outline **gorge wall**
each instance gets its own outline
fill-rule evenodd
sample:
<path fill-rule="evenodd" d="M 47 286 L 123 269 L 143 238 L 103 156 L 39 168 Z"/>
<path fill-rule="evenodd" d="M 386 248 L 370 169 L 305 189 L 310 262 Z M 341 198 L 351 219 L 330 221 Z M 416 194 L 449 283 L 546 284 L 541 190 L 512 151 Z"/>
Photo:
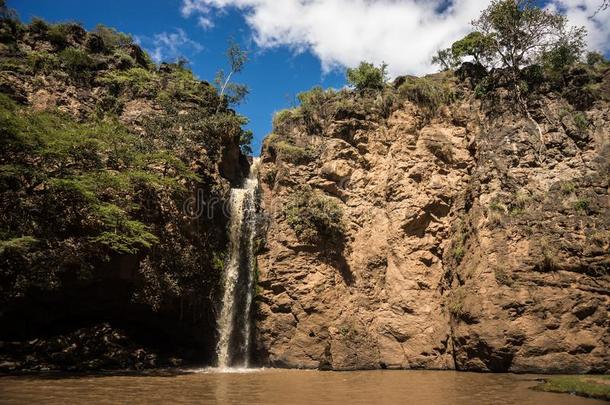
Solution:
<path fill-rule="evenodd" d="M 264 143 L 260 172 L 263 208 L 269 219 L 258 261 L 257 355 L 263 365 L 341 370 L 368 368 L 418 368 L 526 372 L 607 372 L 610 365 L 610 210 L 609 187 L 610 141 L 610 69 L 581 66 L 566 73 L 561 85 L 529 79 L 528 108 L 531 119 L 515 108 L 511 92 L 502 82 L 501 71 L 494 87 L 482 89 L 485 79 L 468 63 L 456 74 L 444 73 L 424 78 L 398 78 L 393 89 L 366 94 L 315 90 L 300 96 L 301 107 L 276 114 L 273 133 Z M 417 88 L 434 89 L 445 95 L 435 98 Z M 342 211 L 342 228 L 333 229 L 338 220 Z M 295 221 L 294 210 L 307 217 Z"/>

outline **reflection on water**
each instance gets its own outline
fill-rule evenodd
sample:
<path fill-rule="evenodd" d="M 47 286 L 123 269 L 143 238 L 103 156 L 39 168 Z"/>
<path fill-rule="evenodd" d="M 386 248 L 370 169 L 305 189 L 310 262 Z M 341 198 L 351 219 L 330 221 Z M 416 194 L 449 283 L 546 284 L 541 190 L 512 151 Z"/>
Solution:
<path fill-rule="evenodd" d="M 536 384 L 536 376 L 501 374 L 485 374 L 432 371 L 378 371 L 332 372 L 286 370 L 235 370 L 223 373 L 213 369 L 203 369 L 188 373 L 142 374 L 67 376 L 63 375 L 45 376 L 0 377 L 0 403 L 14 404 L 139 403 L 265 404 L 411 404 L 541 404 L 550 403 L 554 405 L 571 404 L 594 404 L 603 402 L 566 395 L 538 392 L 527 389 Z"/>

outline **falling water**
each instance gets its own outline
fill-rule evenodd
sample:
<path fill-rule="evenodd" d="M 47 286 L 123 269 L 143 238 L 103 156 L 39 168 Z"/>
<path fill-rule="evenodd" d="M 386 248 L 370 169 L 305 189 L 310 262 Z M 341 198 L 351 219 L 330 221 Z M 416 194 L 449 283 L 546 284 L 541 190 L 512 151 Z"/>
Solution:
<path fill-rule="evenodd" d="M 251 322 L 250 313 L 254 284 L 254 255 L 253 248 L 256 220 L 256 197 L 258 186 L 257 174 L 259 162 L 259 158 L 254 158 L 249 175 L 242 188 L 231 189 L 230 208 L 231 214 L 229 230 L 230 248 L 228 260 L 225 267 L 224 282 L 224 290 L 221 313 L 218 322 L 219 339 L 216 350 L 218 358 L 218 367 L 223 368 L 238 366 L 249 367 L 250 326 Z"/>

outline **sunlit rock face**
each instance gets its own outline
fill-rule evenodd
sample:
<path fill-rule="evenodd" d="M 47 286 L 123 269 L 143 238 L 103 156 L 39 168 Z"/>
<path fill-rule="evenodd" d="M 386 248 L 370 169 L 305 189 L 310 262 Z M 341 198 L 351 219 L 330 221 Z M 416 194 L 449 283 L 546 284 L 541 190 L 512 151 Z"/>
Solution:
<path fill-rule="evenodd" d="M 256 355 L 262 365 L 343 370 L 366 368 L 413 368 L 475 370 L 480 371 L 601 372 L 608 371 L 610 339 L 608 310 L 610 302 L 610 203 L 608 194 L 610 143 L 608 92 L 609 74 L 603 72 L 595 78 L 602 91 L 582 105 L 583 97 L 561 97 L 556 91 L 541 89 L 530 96 L 530 117 L 511 108 L 510 91 L 501 87 L 481 98 L 474 97 L 470 77 L 462 81 L 445 74 L 432 77 L 449 83 L 458 100 L 435 111 L 400 98 L 395 91 L 364 96 L 345 93 L 331 95 L 309 116 L 302 109 L 277 120 L 273 133 L 264 144 L 260 171 L 262 202 L 268 221 L 258 259 L 258 295 L 256 301 Z M 344 231 L 340 243 L 304 238 L 290 204 L 306 189 L 325 201 L 332 200 L 343 212 Z M 571 95 L 583 89 L 570 82 Z"/>

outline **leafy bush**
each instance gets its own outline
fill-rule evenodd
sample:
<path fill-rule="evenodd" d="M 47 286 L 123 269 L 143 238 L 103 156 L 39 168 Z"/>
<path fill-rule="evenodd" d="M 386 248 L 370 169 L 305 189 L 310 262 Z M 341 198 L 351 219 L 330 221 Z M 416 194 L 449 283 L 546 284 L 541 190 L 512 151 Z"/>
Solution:
<path fill-rule="evenodd" d="M 157 237 L 148 231 L 147 227 L 139 221 L 130 219 L 128 214 L 121 208 L 113 204 L 101 204 L 96 207 L 96 211 L 101 221 L 106 229 L 97 236 L 93 238 L 93 241 L 105 246 L 115 252 L 131 254 L 136 253 L 144 248 L 149 248 L 159 241 Z"/>
<path fill-rule="evenodd" d="M 60 68 L 61 64 L 59 58 L 54 54 L 46 52 L 38 52 L 34 51 L 27 54 L 27 62 L 30 67 L 34 73 L 44 73 L 49 74 L 54 72 Z"/>
<path fill-rule="evenodd" d="M 28 27 L 29 31 L 35 34 L 42 35 L 42 34 L 46 34 L 49 29 L 49 24 L 47 23 L 43 20 L 39 18 L 33 18 L 31 22 Z"/>
<path fill-rule="evenodd" d="M 298 116 L 299 111 L 295 111 L 294 109 L 285 109 L 275 113 L 273 117 L 273 133 L 284 133 L 286 130 L 286 126 L 292 121 L 295 116 Z"/>
<path fill-rule="evenodd" d="M 605 56 L 598 52 L 588 52 L 586 56 L 586 61 L 588 65 L 593 66 L 600 64 L 604 64 L 607 63 Z"/>
<path fill-rule="evenodd" d="M 575 125 L 580 132 L 583 133 L 587 131 L 590 124 L 590 123 L 586 116 L 582 113 L 577 113 L 573 116 L 573 120 Z"/>
<path fill-rule="evenodd" d="M 25 251 L 37 243 L 39 243 L 37 239 L 30 236 L 21 236 L 23 237 L 18 237 L 7 240 L 0 240 L 0 254 L 2 254 L 6 251 L 10 250 L 19 251 Z"/>
<path fill-rule="evenodd" d="M 106 122 L 79 124 L 66 116 L 47 112 L 34 112 L 21 109 L 3 97 L 0 112 L 0 122 L 5 135 L 0 145 L 11 157 L 12 168 L 8 170 L 7 162 L 0 158 L 0 167 L 6 168 L 2 172 L 0 185 L 6 184 L 10 177 L 11 188 L 28 188 L 37 186 L 46 203 L 36 209 L 43 217 L 33 222 L 49 225 L 59 236 L 68 223 L 79 223 L 81 228 L 89 223 L 92 242 L 101 244 L 116 252 L 133 253 L 156 242 L 156 237 L 147 230 L 146 226 L 132 215 L 133 202 L 126 195 L 137 195 L 137 189 L 160 187 L 176 191 L 183 189 L 180 179 L 194 179 L 187 167 L 169 153 L 158 151 L 154 154 L 143 155 L 138 149 L 142 141 L 116 122 Z M 165 166 L 164 173 L 173 174 L 177 177 L 165 177 L 152 171 L 151 167 L 159 167 L 162 162 Z M 67 196 L 58 206 L 48 203 L 63 196 Z M 53 225 L 53 218 L 64 222 L 61 226 Z M 36 229 L 32 237 L 37 238 L 42 229 Z M 22 171 L 20 167 L 27 167 L 29 171 Z M 38 215 L 31 212 L 27 215 Z"/>
<path fill-rule="evenodd" d="M 523 192 L 517 192 L 514 196 L 510 202 L 509 207 L 509 213 L 512 215 L 517 215 L 522 213 L 531 202 L 531 197 L 527 193 Z"/>
<path fill-rule="evenodd" d="M 494 83 L 493 79 L 489 76 L 485 76 L 475 87 L 474 93 L 476 98 L 480 99 L 486 96 L 494 87 Z"/>
<path fill-rule="evenodd" d="M 585 213 L 588 212 L 590 204 L 588 200 L 583 198 L 576 200 L 573 205 L 575 210 Z"/>
<path fill-rule="evenodd" d="M 355 87 L 357 91 L 372 90 L 382 90 L 387 79 L 387 72 L 386 74 L 387 65 L 383 64 L 376 68 L 372 63 L 365 62 L 361 62 L 357 68 L 348 68 L 346 72 L 347 81 L 350 85 Z"/>
<path fill-rule="evenodd" d="M 552 272 L 557 270 L 557 258 L 558 254 L 556 249 L 549 240 L 544 239 L 539 242 L 539 247 L 542 257 L 541 261 L 535 266 L 535 270 L 543 272 Z"/>
<path fill-rule="evenodd" d="M 133 44 L 133 40 L 131 36 L 118 31 L 116 29 L 104 26 L 103 24 L 98 24 L 92 32 L 97 35 L 102 39 L 104 46 L 107 50 L 113 50 L 116 48 L 120 48 L 128 46 Z"/>
<path fill-rule="evenodd" d="M 265 172 L 264 176 L 263 177 L 263 181 L 267 184 L 271 186 L 274 184 L 277 177 L 278 171 L 276 168 L 272 168 Z"/>
<path fill-rule="evenodd" d="M 444 302 L 450 314 L 458 318 L 467 313 L 464 307 L 466 297 L 468 296 L 468 292 L 465 286 L 459 286 L 451 291 L 446 297 Z"/>
<path fill-rule="evenodd" d="M 111 86 L 114 91 L 118 93 L 122 92 L 126 92 L 135 96 L 152 97 L 156 95 L 159 88 L 158 77 L 155 73 L 145 69 L 137 67 L 138 68 L 132 68 L 126 71 L 109 71 L 97 80 L 102 84 Z"/>
<path fill-rule="evenodd" d="M 312 149 L 304 147 L 297 146 L 290 143 L 286 141 L 280 141 L 274 144 L 274 148 L 276 149 L 278 157 L 283 161 L 298 164 L 307 163 L 315 159 L 316 155 Z"/>
<path fill-rule="evenodd" d="M 563 71 L 568 67 L 579 61 L 581 56 L 583 47 L 579 40 L 575 42 L 567 38 L 563 38 L 558 42 L 549 50 L 542 55 L 542 64 L 548 70 L 553 73 L 559 73 Z"/>
<path fill-rule="evenodd" d="M 76 48 L 70 47 L 61 51 L 58 55 L 60 63 L 69 74 L 74 77 L 86 77 L 95 66 L 96 65 L 95 61 L 91 58 L 87 52 Z"/>
<path fill-rule="evenodd" d="M 287 202 L 285 208 L 284 213 L 288 224 L 295 232 L 298 238 L 305 242 L 315 244 L 326 243 L 328 247 L 339 248 L 343 243 L 345 228 L 343 222 L 343 212 L 341 208 L 334 199 L 326 196 L 320 192 L 306 188 L 294 193 Z"/>
<path fill-rule="evenodd" d="M 84 35 L 85 31 L 81 25 L 77 23 L 62 23 L 49 25 L 46 33 L 46 37 L 51 43 L 57 47 L 62 48 L 68 45 L 71 36 L 76 35 Z"/>
<path fill-rule="evenodd" d="M 447 85 L 442 84 L 428 78 L 410 78 L 403 83 L 399 88 L 399 92 L 401 96 L 417 104 L 431 115 L 435 114 L 442 105 L 449 104 L 455 100 L 456 96 L 452 89 Z"/>
<path fill-rule="evenodd" d="M 113 58 L 114 62 L 115 61 L 117 68 L 124 70 L 129 69 L 135 67 L 136 62 L 128 53 L 121 49 L 114 51 Z"/>

